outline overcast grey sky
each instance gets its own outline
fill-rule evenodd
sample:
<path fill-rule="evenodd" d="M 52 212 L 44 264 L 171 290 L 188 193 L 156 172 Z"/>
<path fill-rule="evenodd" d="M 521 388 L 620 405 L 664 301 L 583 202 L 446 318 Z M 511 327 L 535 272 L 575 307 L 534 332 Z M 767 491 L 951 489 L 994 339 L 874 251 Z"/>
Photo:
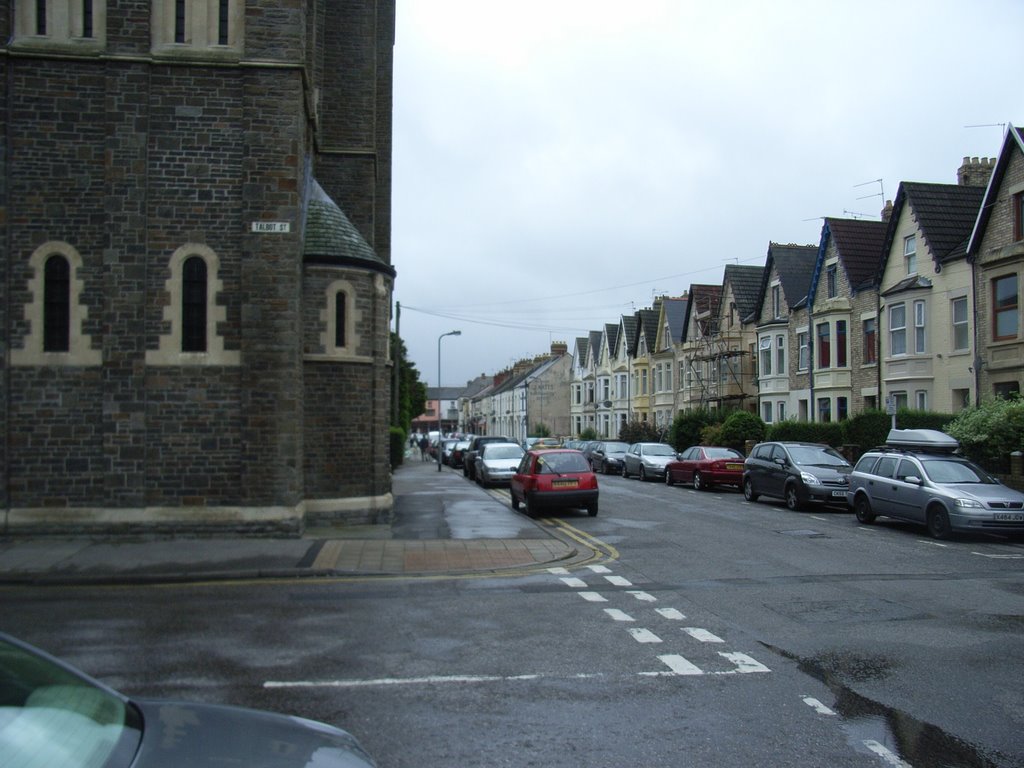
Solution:
<path fill-rule="evenodd" d="M 438 336 L 453 329 L 462 331 L 441 343 L 441 384 L 452 387 L 548 350 L 552 341 L 568 342 L 651 303 L 654 295 L 680 295 L 692 283 L 720 283 L 725 263 L 764 264 L 769 242 L 818 244 L 823 216 L 875 218 L 902 180 L 953 183 L 964 156 L 996 156 L 1007 124 L 1024 125 L 1020 80 L 1024 67 L 1024 2 L 1017 0 L 802 2 L 731 2 L 559 0 L 398 0 L 394 69 L 393 264 L 398 272 L 395 297 L 402 305 L 400 332 L 427 386 L 438 384 Z"/>

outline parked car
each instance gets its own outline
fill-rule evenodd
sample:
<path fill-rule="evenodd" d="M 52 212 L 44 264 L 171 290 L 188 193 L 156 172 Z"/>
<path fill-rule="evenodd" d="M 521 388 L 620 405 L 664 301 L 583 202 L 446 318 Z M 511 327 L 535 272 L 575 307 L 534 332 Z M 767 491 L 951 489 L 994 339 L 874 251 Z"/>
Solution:
<path fill-rule="evenodd" d="M 851 475 L 847 499 L 862 524 L 872 524 L 879 515 L 924 525 L 933 538 L 944 539 L 954 532 L 979 532 L 1024 533 L 1024 494 L 1008 487 L 977 465 L 953 452 L 959 448 L 958 442 L 947 434 L 934 430 L 895 430 L 890 431 L 885 445 L 867 452 L 859 459 Z"/>
<path fill-rule="evenodd" d="M 525 452 L 520 445 L 513 443 L 491 442 L 483 445 L 476 459 L 475 477 L 477 482 L 483 486 L 502 484 L 508 484 L 519 464 Z"/>
<path fill-rule="evenodd" d="M 146 768 L 150 766 L 274 766 L 281 768 L 316 766 L 324 768 L 372 768 L 373 762 L 351 734 L 330 725 L 268 712 L 202 703 L 141 699 L 130 699 L 64 662 L 6 634 L 0 633 L 0 761 L 5 765 L 40 766 L 104 766 L 108 768 Z"/>
<path fill-rule="evenodd" d="M 442 463 L 451 467 L 451 453 L 458 441 L 452 438 L 444 438 L 440 441 L 441 457 Z"/>
<path fill-rule="evenodd" d="M 677 459 L 677 454 L 673 447 L 664 443 L 642 442 L 631 444 L 623 457 L 622 476 L 627 478 L 635 474 L 642 480 L 664 477 L 667 464 Z"/>
<path fill-rule="evenodd" d="M 471 441 L 463 456 L 463 475 L 472 480 L 476 481 L 476 459 L 482 446 L 490 442 L 513 442 L 504 436 L 492 435 L 475 436 Z"/>
<path fill-rule="evenodd" d="M 764 442 L 756 445 L 744 462 L 743 489 L 745 498 L 752 502 L 765 495 L 784 499 L 789 510 L 800 510 L 810 503 L 845 505 L 852 467 L 841 454 L 825 444 L 793 442 Z"/>
<path fill-rule="evenodd" d="M 586 510 L 590 516 L 598 515 L 599 491 L 597 479 L 581 452 L 568 449 L 551 449 L 547 450 L 533 450 L 526 452 L 510 482 L 511 507 L 517 511 L 523 503 L 531 516 L 541 509 L 581 508 Z"/>
<path fill-rule="evenodd" d="M 461 468 L 463 464 L 464 455 L 470 443 L 470 440 L 460 440 L 452 447 L 448 463 L 453 468 Z"/>
<path fill-rule="evenodd" d="M 540 437 L 529 447 L 536 450 L 544 449 L 559 448 L 563 447 L 561 439 L 554 437 Z"/>
<path fill-rule="evenodd" d="M 668 486 L 677 483 L 692 483 L 693 488 L 698 491 L 709 490 L 717 485 L 733 485 L 740 489 L 742 482 L 744 463 L 744 455 L 733 448 L 712 446 L 693 446 L 682 452 L 678 460 L 670 462 L 666 465 L 665 481 Z"/>
<path fill-rule="evenodd" d="M 628 443 L 613 441 L 601 441 L 595 443 L 588 457 L 591 465 L 595 472 L 606 474 L 610 472 L 620 473 L 622 469 L 624 456 L 629 447 Z"/>

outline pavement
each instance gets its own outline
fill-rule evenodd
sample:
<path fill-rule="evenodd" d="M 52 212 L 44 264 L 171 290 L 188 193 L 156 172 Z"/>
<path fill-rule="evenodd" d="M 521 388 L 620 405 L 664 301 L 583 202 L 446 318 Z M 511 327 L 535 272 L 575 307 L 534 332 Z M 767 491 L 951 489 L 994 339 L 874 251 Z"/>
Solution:
<path fill-rule="evenodd" d="M 500 573 L 584 560 L 594 553 L 554 527 L 512 511 L 506 499 L 465 479 L 461 471 L 419 460 L 418 453 L 395 470 L 393 480 L 394 512 L 391 524 L 308 528 L 302 537 L 284 538 L 225 536 L 9 537 L 0 539 L 0 584 L 67 585 L 71 584 L 180 583 L 228 580 L 372 576 L 427 576 Z"/>

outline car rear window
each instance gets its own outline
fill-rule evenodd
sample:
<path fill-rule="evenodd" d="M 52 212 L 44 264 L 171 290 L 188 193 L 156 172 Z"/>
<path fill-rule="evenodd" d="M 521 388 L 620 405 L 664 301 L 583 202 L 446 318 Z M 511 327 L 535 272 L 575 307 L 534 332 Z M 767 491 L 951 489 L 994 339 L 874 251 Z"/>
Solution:
<path fill-rule="evenodd" d="M 550 453 L 539 456 L 537 464 L 539 474 L 556 474 L 589 472 L 590 468 L 585 458 L 580 453 L 574 452 Z"/>
<path fill-rule="evenodd" d="M 523 450 L 517 446 L 492 445 L 485 449 L 483 454 L 485 459 L 517 459 L 521 458 L 523 454 Z"/>

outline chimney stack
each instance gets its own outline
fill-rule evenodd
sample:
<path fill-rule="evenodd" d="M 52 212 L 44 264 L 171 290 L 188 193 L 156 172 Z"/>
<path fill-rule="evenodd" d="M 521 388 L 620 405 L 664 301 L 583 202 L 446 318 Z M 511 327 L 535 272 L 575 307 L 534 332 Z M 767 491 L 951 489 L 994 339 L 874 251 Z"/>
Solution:
<path fill-rule="evenodd" d="M 965 157 L 962 164 L 957 172 L 957 183 L 961 186 L 987 186 L 994 169 L 995 158 Z"/>
<path fill-rule="evenodd" d="M 881 222 L 887 222 L 891 219 L 893 212 L 893 204 L 892 200 L 887 200 L 881 212 Z"/>
<path fill-rule="evenodd" d="M 564 356 L 568 351 L 568 346 L 567 342 L 559 341 L 557 342 L 552 342 L 550 348 L 551 352 L 550 353 L 552 357 L 557 357 Z"/>

